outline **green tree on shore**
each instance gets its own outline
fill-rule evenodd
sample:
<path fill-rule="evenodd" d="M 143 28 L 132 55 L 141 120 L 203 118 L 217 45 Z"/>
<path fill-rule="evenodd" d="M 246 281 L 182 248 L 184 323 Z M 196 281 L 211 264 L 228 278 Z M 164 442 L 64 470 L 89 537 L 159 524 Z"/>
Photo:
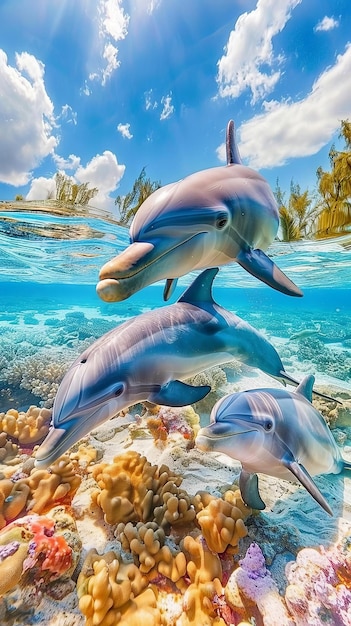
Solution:
<path fill-rule="evenodd" d="M 298 240 L 310 236 L 313 222 L 316 215 L 316 209 L 311 206 L 313 200 L 308 190 L 302 192 L 299 185 L 292 180 L 290 186 L 290 194 L 287 202 L 285 202 L 285 193 L 281 190 L 278 179 L 274 193 L 278 206 L 280 218 L 280 225 L 282 233 L 282 240 L 287 241 Z"/>
<path fill-rule="evenodd" d="M 319 167 L 317 171 L 318 187 L 319 196 L 318 203 L 319 214 L 316 232 L 316 237 L 318 238 L 336 235 L 349 229 L 351 224 L 351 122 L 347 120 L 342 120 L 339 137 L 343 137 L 345 141 L 345 149 L 341 151 L 337 151 L 334 146 L 331 147 L 329 155 L 331 170 L 328 172 Z"/>
<path fill-rule="evenodd" d="M 89 183 L 84 183 L 80 184 L 74 183 L 72 179 L 61 172 L 57 172 L 55 176 L 56 192 L 55 199 L 65 204 L 85 206 L 89 204 L 90 200 L 97 195 L 98 191 L 97 187 L 89 189 Z"/>
<path fill-rule="evenodd" d="M 117 195 L 115 203 L 118 207 L 120 215 L 119 222 L 122 225 L 129 225 L 143 202 L 156 190 L 162 185 L 159 181 L 152 181 L 146 177 L 146 169 L 144 166 L 134 183 L 131 191 L 124 196 Z"/>

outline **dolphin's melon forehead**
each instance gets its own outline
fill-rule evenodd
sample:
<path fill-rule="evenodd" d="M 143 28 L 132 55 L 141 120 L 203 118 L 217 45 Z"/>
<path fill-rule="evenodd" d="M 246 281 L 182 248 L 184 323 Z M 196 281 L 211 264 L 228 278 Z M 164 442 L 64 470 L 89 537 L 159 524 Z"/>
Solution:
<path fill-rule="evenodd" d="M 139 232 L 148 224 L 160 219 L 160 217 L 169 214 L 181 216 L 181 211 L 193 208 L 218 208 L 230 195 L 234 196 L 244 181 L 256 182 L 261 187 L 269 187 L 267 181 L 259 174 L 250 168 L 237 164 L 233 165 L 211 168 L 194 173 L 178 181 L 159 188 L 148 197 L 141 206 L 135 216 L 131 226 L 130 233 L 133 239 L 137 237 Z M 269 189 L 271 199 L 274 203 L 274 198 Z"/>

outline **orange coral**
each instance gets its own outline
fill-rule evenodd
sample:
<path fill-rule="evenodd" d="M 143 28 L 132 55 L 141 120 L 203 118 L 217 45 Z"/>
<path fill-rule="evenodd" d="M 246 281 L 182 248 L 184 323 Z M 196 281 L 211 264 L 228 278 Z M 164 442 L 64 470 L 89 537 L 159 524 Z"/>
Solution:
<path fill-rule="evenodd" d="M 28 515 L 11 523 L 0 532 L 0 594 L 2 595 L 11 589 L 19 583 L 24 573 L 29 570 L 31 579 L 50 580 L 58 578 L 72 566 L 72 548 L 68 545 L 64 536 L 56 532 L 54 519 L 33 515 Z"/>
<path fill-rule="evenodd" d="M 194 538 L 190 536 L 186 536 L 183 541 L 183 548 L 187 554 L 187 572 L 191 582 L 184 595 L 183 604 L 184 611 L 179 621 L 179 626 L 188 626 L 200 624 L 204 626 L 225 626 L 225 622 L 217 616 L 213 601 L 215 597 L 221 595 L 223 591 L 221 582 L 222 576 L 222 568 L 218 556 L 210 551 L 201 539 L 201 537 Z"/>

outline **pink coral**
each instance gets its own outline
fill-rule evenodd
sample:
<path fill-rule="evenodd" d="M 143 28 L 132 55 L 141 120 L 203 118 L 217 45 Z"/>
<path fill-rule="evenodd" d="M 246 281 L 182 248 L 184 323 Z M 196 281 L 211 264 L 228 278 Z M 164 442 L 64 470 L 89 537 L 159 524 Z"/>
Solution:
<path fill-rule="evenodd" d="M 241 615 L 247 619 L 252 617 L 263 620 L 264 626 L 292 626 L 294 622 L 290 619 L 282 598 L 280 597 L 278 589 L 269 571 L 266 567 L 264 557 L 260 548 L 257 543 L 252 543 L 249 547 L 245 556 L 240 562 L 240 567 L 233 572 L 229 579 L 225 590 L 225 594 L 228 604 Z"/>
<path fill-rule="evenodd" d="M 319 626 L 324 623 L 328 623 L 334 626 L 349 626 L 351 622 L 351 542 L 349 536 L 345 536 L 333 546 L 327 550 L 322 547 L 318 550 L 311 548 L 302 549 L 298 554 L 295 562 L 287 565 L 287 576 L 289 584 L 286 590 L 286 603 L 293 616 L 297 626 Z"/>

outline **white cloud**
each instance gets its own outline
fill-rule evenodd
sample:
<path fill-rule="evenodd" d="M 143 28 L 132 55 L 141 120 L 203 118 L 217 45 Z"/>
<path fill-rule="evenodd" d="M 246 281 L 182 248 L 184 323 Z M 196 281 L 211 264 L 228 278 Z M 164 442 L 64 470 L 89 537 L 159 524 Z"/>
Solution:
<path fill-rule="evenodd" d="M 65 159 L 56 154 L 54 154 L 53 157 L 55 163 L 59 171 L 60 170 L 76 170 L 80 164 L 80 157 L 77 156 L 71 153 L 67 159 Z"/>
<path fill-rule="evenodd" d="M 124 40 L 128 33 L 129 15 L 125 14 L 122 5 L 122 0 L 99 0 L 98 6 L 99 22 L 99 32 L 103 45 L 102 56 L 105 62 L 105 67 L 101 71 L 90 73 L 89 78 L 91 80 L 99 79 L 104 86 L 107 81 L 120 64 L 118 58 L 118 49 L 114 44 L 119 41 Z"/>
<path fill-rule="evenodd" d="M 145 108 L 146 110 L 153 109 L 157 108 L 158 104 L 156 100 L 154 99 L 153 95 L 153 91 L 151 88 L 150 90 L 144 93 L 145 101 Z"/>
<path fill-rule="evenodd" d="M 77 183 L 88 183 L 89 188 L 97 187 L 99 191 L 91 202 L 94 206 L 103 208 L 107 210 L 113 210 L 114 206 L 114 198 L 109 195 L 115 191 L 118 186 L 120 181 L 124 174 L 125 166 L 118 163 L 116 155 L 106 149 L 103 154 L 94 156 L 88 164 L 84 167 L 80 164 L 80 158 L 74 155 L 70 155 L 66 161 L 56 156 L 55 161 L 58 165 L 67 166 L 59 169 L 64 174 L 66 174 L 65 169 L 74 169 L 74 164 L 76 164 L 76 170 L 70 178 Z M 55 196 L 56 189 L 55 178 L 48 178 L 40 177 L 32 180 L 30 189 L 26 197 L 27 200 L 40 200 Z"/>
<path fill-rule="evenodd" d="M 96 206 L 108 209 L 112 209 L 114 205 L 114 199 L 110 197 L 110 193 L 115 191 L 125 171 L 125 165 L 119 164 L 115 154 L 108 150 L 105 150 L 102 155 L 97 155 L 93 157 L 86 167 L 79 166 L 75 173 L 75 179 L 80 183 L 88 182 L 90 187 L 98 187 L 99 193 L 94 198 L 92 203 Z"/>
<path fill-rule="evenodd" d="M 162 97 L 161 99 L 161 103 L 163 106 L 163 108 L 160 116 L 160 120 L 164 120 L 169 118 L 174 112 L 174 107 L 172 103 L 171 104 L 172 94 L 168 94 L 168 95 Z"/>
<path fill-rule="evenodd" d="M 335 19 L 332 17 L 325 16 L 321 21 L 317 23 L 314 30 L 318 32 L 319 31 L 328 31 L 333 29 L 339 26 L 339 21 Z"/>
<path fill-rule="evenodd" d="M 91 95 L 91 91 L 87 83 L 87 81 L 85 81 L 84 86 L 80 89 L 80 93 L 86 96 L 90 96 Z M 92 79 L 89 75 L 90 80 L 92 80 Z"/>
<path fill-rule="evenodd" d="M 117 58 L 118 53 L 118 49 L 111 43 L 107 43 L 104 48 L 103 57 L 107 62 L 106 66 L 102 72 L 102 82 L 101 80 L 102 85 L 105 85 L 107 81 L 111 76 L 115 69 L 119 68 L 120 62 Z"/>
<path fill-rule="evenodd" d="M 0 110 L 0 133 L 1 139 L 0 162 L 0 181 L 6 183 L 17 186 L 26 184 L 29 180 L 31 170 L 37 166 L 43 158 L 52 153 L 58 142 L 57 138 L 52 134 L 55 126 L 54 117 L 54 106 L 46 91 L 44 80 L 44 64 L 29 53 L 16 54 L 16 68 L 9 65 L 4 51 L 0 49 L 0 81 L 1 87 Z"/>
<path fill-rule="evenodd" d="M 100 0 L 99 4 L 100 24 L 100 31 L 103 36 L 108 35 L 116 42 L 125 38 L 128 32 L 129 16 L 125 14 L 122 6 L 122 0 Z"/>
<path fill-rule="evenodd" d="M 219 96 L 236 98 L 247 89 L 251 90 L 253 104 L 258 100 L 263 98 L 273 90 L 281 75 L 279 67 L 283 60 L 281 56 L 275 56 L 273 51 L 272 38 L 282 30 L 291 16 L 291 12 L 302 0 L 258 0 L 256 8 L 252 11 L 243 13 L 238 19 L 226 45 L 224 56 L 219 60 L 217 81 L 219 86 Z M 272 71 L 264 71 L 267 65 Z"/>
<path fill-rule="evenodd" d="M 54 199 L 56 194 L 56 187 L 55 178 L 50 178 L 40 177 L 32 180 L 30 189 L 26 197 L 26 200 L 41 200 Z"/>
<path fill-rule="evenodd" d="M 160 5 L 162 1 L 163 0 L 149 0 L 147 6 L 147 13 L 151 15 Z M 142 0 L 143 3 L 146 0 Z"/>
<path fill-rule="evenodd" d="M 70 105 L 66 104 L 62 106 L 61 115 L 61 119 L 68 123 L 73 123 L 73 125 L 77 125 L 77 112 L 73 111 L 72 107 Z"/>
<path fill-rule="evenodd" d="M 254 117 L 239 128 L 240 139 L 239 144 L 241 156 L 254 168 L 268 168 L 283 165 L 291 158 L 308 156 L 316 153 L 331 140 L 332 136 L 340 126 L 340 120 L 351 118 L 351 44 L 348 44 L 344 53 L 338 56 L 334 65 L 328 68 L 318 78 L 314 84 L 310 93 L 303 100 L 295 102 L 283 102 L 274 106 L 265 113 Z M 223 146 L 216 152 L 223 157 Z"/>
<path fill-rule="evenodd" d="M 130 131 L 130 124 L 128 123 L 125 124 L 119 123 L 117 127 L 117 130 L 121 133 L 122 137 L 129 139 L 133 138 L 133 136 Z"/>

